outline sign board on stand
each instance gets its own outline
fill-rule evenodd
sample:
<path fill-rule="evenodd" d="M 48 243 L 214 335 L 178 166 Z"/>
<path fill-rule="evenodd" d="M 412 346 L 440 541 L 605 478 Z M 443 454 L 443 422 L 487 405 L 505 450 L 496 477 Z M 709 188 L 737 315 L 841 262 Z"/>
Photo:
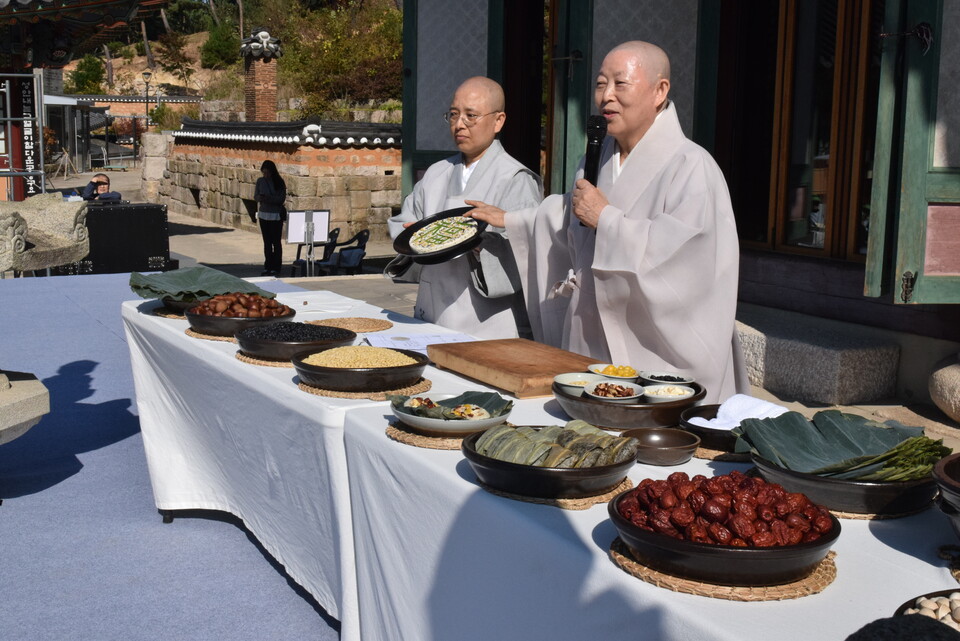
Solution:
<path fill-rule="evenodd" d="M 304 244 L 306 248 L 305 275 L 309 277 L 313 277 L 314 259 L 314 244 L 319 238 L 321 244 L 329 237 L 330 210 L 307 210 L 305 211 L 288 211 L 287 228 L 287 243 L 293 243 Z"/>

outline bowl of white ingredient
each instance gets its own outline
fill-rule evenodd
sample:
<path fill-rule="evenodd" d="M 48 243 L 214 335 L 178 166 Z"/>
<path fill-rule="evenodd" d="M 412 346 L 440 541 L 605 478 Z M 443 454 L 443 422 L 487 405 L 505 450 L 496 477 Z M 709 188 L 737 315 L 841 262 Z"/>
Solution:
<path fill-rule="evenodd" d="M 648 385 L 644 387 L 644 400 L 649 403 L 656 403 L 674 401 L 685 399 L 694 395 L 695 391 L 692 387 L 674 384 L 663 384 L 659 385 Z"/>

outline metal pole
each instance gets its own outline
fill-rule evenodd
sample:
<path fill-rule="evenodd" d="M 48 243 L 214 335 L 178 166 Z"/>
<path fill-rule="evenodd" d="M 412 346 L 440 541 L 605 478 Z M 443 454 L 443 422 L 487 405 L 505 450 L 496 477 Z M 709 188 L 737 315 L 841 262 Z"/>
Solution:
<path fill-rule="evenodd" d="M 137 133 L 138 127 L 137 123 L 138 119 L 136 115 L 134 114 L 132 122 L 133 122 L 133 126 L 132 130 L 133 136 L 133 145 L 134 161 L 133 166 L 136 167 L 138 158 L 138 138 Z"/>

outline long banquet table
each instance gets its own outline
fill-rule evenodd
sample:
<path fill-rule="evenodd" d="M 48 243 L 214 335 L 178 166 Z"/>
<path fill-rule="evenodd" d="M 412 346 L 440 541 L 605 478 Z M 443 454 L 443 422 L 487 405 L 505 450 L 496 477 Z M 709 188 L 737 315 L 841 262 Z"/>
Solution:
<path fill-rule="evenodd" d="M 341 637 L 346 641 L 359 639 L 349 491 L 342 433 L 345 412 L 370 405 L 372 401 L 321 397 L 299 390 L 294 369 L 252 365 L 237 360 L 235 343 L 194 338 L 186 335 L 187 321 L 156 316 L 152 312 L 159 302 L 127 301 L 121 310 L 128 341 L 145 452 L 157 507 L 161 510 L 220 510 L 238 516 L 263 545 L 331 616 L 341 620 Z M 327 291 L 279 294 L 277 299 L 297 309 L 296 321 L 351 316 L 390 318 L 407 334 L 443 334 L 451 331 L 392 313 Z M 429 377 L 436 384 L 458 380 L 452 373 L 433 370 Z"/>
<path fill-rule="evenodd" d="M 937 546 L 956 542 L 945 517 L 936 509 L 894 520 L 842 520 L 842 532 L 834 547 L 838 578 L 822 592 L 790 601 L 738 602 L 674 592 L 636 579 L 615 566 L 607 554 L 616 533 L 604 503 L 579 512 L 498 497 L 480 488 L 470 467 L 460 452 L 419 449 L 389 440 L 383 433 L 387 416 L 381 407 L 348 412 L 344 430 L 351 494 L 360 617 L 364 641 L 423 639 L 477 641 L 493 639 L 718 640 L 740 641 L 750 639 L 840 640 L 872 620 L 892 615 L 899 605 L 915 595 L 958 586 L 937 556 Z M 744 464 L 721 464 L 695 459 L 681 467 L 636 466 L 629 476 L 635 483 L 644 478 L 664 478 L 676 470 L 713 475 L 750 467 Z M 565 420 L 555 401 L 523 400 L 509 418 L 513 424 L 543 425 Z"/>
<path fill-rule="evenodd" d="M 459 451 L 428 450 L 399 443 L 384 435 L 390 411 L 386 403 L 314 396 L 297 389 L 294 369 L 252 366 L 235 359 L 236 345 L 187 337 L 187 321 L 154 317 L 155 302 L 129 301 L 121 309 L 129 343 L 143 438 L 157 506 L 160 510 L 213 509 L 238 515 L 262 544 L 341 625 L 345 641 L 392 639 L 677 639 L 842 639 L 869 621 L 891 614 L 901 602 L 917 594 L 957 586 L 937 554 L 937 546 L 956 540 L 945 517 L 934 509 L 899 520 L 846 520 L 835 547 L 838 578 L 820 594 L 779 602 L 736 602 L 672 592 L 627 575 L 612 563 L 606 553 L 616 534 L 603 504 L 577 512 L 501 498 L 482 490 Z M 386 316 L 383 310 L 326 291 L 279 295 L 298 310 L 298 320 L 344 316 Z M 567 420 L 552 399 L 518 400 L 510 422 L 540 425 Z M 630 479 L 663 478 L 673 471 L 714 474 L 747 467 L 694 460 L 677 468 L 635 466 Z M 425 374 L 437 393 L 488 388 L 430 366 Z M 444 334 L 449 330 L 392 314 L 395 334 Z"/>

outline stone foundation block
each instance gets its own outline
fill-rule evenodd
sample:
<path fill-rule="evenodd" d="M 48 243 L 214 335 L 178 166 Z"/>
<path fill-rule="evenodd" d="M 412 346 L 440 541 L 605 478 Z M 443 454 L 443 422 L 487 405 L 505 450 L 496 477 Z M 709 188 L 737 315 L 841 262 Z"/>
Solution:
<path fill-rule="evenodd" d="M 955 421 L 960 422 L 960 359 L 957 354 L 938 363 L 928 382 L 928 387 L 931 399 L 938 408 Z"/>
<path fill-rule="evenodd" d="M 895 392 L 900 350 L 895 342 L 864 333 L 861 328 L 845 323 L 779 310 L 750 305 L 740 305 L 737 315 L 737 326 L 751 383 L 786 398 L 840 405 L 863 403 L 891 397 Z"/>

